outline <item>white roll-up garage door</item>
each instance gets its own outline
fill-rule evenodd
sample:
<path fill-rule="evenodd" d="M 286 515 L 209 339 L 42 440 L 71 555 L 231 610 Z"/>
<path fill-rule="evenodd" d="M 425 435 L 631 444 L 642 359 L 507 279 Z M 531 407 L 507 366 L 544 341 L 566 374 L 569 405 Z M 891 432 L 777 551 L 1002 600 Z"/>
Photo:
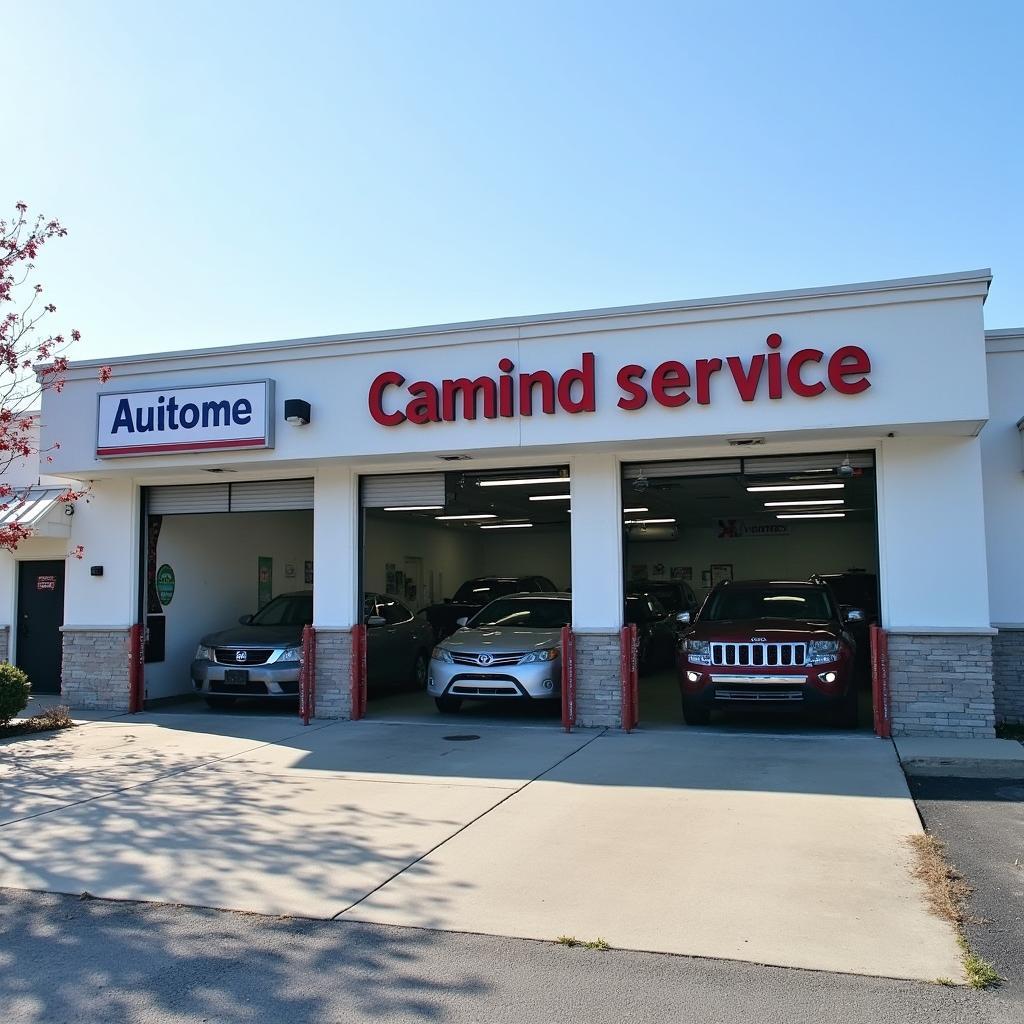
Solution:
<path fill-rule="evenodd" d="M 314 491 L 312 477 L 293 480 L 247 481 L 234 483 L 158 486 L 147 488 L 147 511 L 154 515 L 273 511 L 301 509 L 312 509 Z"/>
<path fill-rule="evenodd" d="M 434 506 L 443 507 L 445 503 L 445 473 L 418 473 L 414 474 L 396 474 L 361 477 L 361 505 L 365 508 L 400 508 Z"/>

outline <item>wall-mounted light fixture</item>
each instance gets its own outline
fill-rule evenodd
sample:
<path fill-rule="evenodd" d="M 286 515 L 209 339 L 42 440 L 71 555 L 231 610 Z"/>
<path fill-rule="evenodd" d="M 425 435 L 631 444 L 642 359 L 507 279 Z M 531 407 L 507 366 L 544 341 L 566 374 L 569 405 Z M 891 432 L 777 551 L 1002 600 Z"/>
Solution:
<path fill-rule="evenodd" d="M 64 507 L 64 514 L 69 517 L 75 515 L 75 508 L 73 504 L 67 503 Z"/>
<path fill-rule="evenodd" d="M 286 422 L 293 425 L 300 426 L 308 425 L 311 419 L 311 407 L 309 402 L 299 399 L 287 399 L 284 405 L 284 414 Z"/>

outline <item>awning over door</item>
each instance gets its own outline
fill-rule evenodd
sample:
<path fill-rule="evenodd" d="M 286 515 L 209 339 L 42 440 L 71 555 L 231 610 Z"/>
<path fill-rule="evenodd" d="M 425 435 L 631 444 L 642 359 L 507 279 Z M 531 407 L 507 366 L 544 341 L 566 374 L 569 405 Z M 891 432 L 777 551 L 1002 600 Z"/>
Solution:
<path fill-rule="evenodd" d="M 71 517 L 65 513 L 69 503 L 59 501 L 60 496 L 67 492 L 67 488 L 33 488 L 25 492 L 17 492 L 0 503 L 6 506 L 0 513 L 0 527 L 16 524 L 31 529 L 34 535 L 48 537 L 69 537 L 71 530 Z"/>

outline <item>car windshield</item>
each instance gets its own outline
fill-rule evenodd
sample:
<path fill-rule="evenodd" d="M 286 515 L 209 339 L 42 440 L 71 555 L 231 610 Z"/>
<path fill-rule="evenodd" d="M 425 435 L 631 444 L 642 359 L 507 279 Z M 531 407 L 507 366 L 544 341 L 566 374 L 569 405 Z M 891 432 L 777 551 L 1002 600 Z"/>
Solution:
<path fill-rule="evenodd" d="M 763 588 L 747 587 L 726 587 L 711 596 L 706 607 L 699 617 L 703 620 L 749 620 L 765 618 L 828 621 L 834 618 L 832 603 L 826 590 L 812 587 L 796 587 L 772 586 Z"/>
<path fill-rule="evenodd" d="M 571 601 L 564 599 L 548 599 L 519 598 L 515 599 L 500 599 L 492 602 L 479 612 L 469 621 L 468 626 L 475 628 L 486 626 L 505 626 L 530 629 L 558 629 L 570 623 L 572 614 Z"/>
<path fill-rule="evenodd" d="M 253 617 L 252 624 L 258 626 L 302 626 L 313 623 L 313 594 L 282 595 L 274 599 Z"/>
<path fill-rule="evenodd" d="M 640 623 L 657 620 L 665 616 L 664 608 L 658 603 L 657 599 L 642 595 L 631 595 L 626 597 L 626 621 L 630 623 Z"/>
<path fill-rule="evenodd" d="M 516 593 L 528 588 L 519 580 L 490 580 L 482 579 L 465 582 L 455 593 L 453 600 L 456 603 L 476 605 L 485 605 L 496 598 Z"/>

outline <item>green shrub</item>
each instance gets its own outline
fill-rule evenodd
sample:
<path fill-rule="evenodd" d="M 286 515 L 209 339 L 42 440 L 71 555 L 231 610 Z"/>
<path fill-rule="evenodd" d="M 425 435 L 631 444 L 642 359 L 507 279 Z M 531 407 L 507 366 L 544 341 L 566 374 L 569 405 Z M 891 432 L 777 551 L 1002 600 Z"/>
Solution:
<path fill-rule="evenodd" d="M 0 667 L 0 726 L 7 725 L 11 719 L 24 710 L 28 703 L 31 685 L 27 675 L 20 669 L 6 662 L 1 662 Z"/>

